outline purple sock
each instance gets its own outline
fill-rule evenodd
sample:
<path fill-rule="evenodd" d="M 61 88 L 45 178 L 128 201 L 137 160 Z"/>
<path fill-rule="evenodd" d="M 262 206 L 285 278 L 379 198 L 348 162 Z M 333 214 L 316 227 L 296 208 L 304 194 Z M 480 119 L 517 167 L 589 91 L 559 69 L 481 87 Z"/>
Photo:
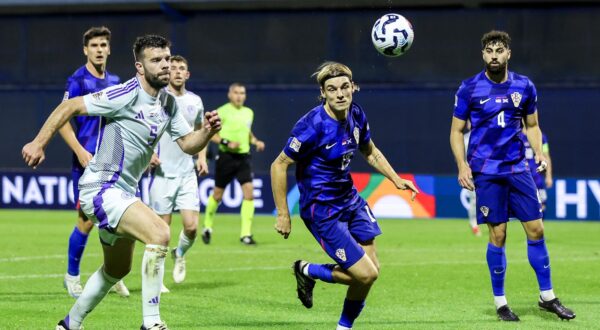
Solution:
<path fill-rule="evenodd" d="M 365 304 L 365 300 L 351 300 L 345 299 L 342 313 L 340 319 L 338 323 L 340 325 L 351 329 L 355 320 L 360 314 Z"/>
<path fill-rule="evenodd" d="M 311 278 L 315 279 L 319 279 L 325 282 L 331 283 L 335 283 L 333 277 L 332 273 L 335 266 L 334 264 L 312 264 L 312 263 L 308 265 L 308 273 Z"/>

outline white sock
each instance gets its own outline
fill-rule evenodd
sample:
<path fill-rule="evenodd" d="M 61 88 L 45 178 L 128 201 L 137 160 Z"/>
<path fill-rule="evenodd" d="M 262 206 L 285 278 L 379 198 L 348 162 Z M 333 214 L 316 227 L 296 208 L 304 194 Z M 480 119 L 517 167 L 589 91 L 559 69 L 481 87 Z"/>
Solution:
<path fill-rule="evenodd" d="M 69 320 L 68 328 L 79 329 L 84 319 L 106 295 L 112 286 L 120 280 L 107 275 L 104 271 L 102 266 L 89 278 L 80 296 L 72 307 L 68 314 Z"/>
<path fill-rule="evenodd" d="M 310 277 L 309 273 L 308 272 L 308 267 L 309 263 L 305 263 L 304 265 L 301 265 L 301 269 L 303 274 L 309 277 Z"/>
<path fill-rule="evenodd" d="M 165 259 L 168 249 L 166 246 L 151 244 L 146 245 L 142 263 L 142 310 L 144 326 L 148 328 L 157 323 L 161 322 L 159 309 L 160 295 L 164 274 L 164 265 Z"/>
<path fill-rule="evenodd" d="M 190 238 L 186 236 L 183 230 L 181 230 L 179 237 L 179 241 L 178 246 L 176 250 L 176 253 L 177 257 L 183 257 L 189 248 L 194 244 L 195 240 Z"/>
<path fill-rule="evenodd" d="M 350 330 L 353 328 L 348 328 L 344 326 L 338 324 L 336 328 L 336 330 Z"/>
<path fill-rule="evenodd" d="M 71 281 L 78 280 L 76 281 L 80 281 L 80 275 L 76 275 L 74 276 L 67 273 L 65 274 L 65 278 Z"/>
<path fill-rule="evenodd" d="M 505 296 L 504 295 L 502 296 L 494 296 L 494 302 L 497 310 L 498 309 L 506 304 L 507 306 L 507 300 Z"/>
<path fill-rule="evenodd" d="M 552 300 L 556 298 L 552 288 L 551 290 L 546 290 L 540 291 L 540 296 L 543 301 L 548 301 Z"/>

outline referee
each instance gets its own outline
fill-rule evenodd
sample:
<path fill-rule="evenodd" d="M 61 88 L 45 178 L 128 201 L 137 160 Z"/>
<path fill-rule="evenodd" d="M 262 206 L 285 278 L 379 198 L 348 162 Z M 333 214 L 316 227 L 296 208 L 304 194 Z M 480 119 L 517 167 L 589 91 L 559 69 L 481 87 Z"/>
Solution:
<path fill-rule="evenodd" d="M 204 228 L 202 234 L 202 239 L 205 244 L 209 244 L 211 240 L 214 219 L 218 206 L 222 199 L 225 187 L 235 178 L 240 182 L 243 193 L 243 200 L 240 213 L 241 219 L 241 225 L 240 242 L 246 245 L 255 245 L 251 230 L 252 222 L 255 210 L 253 199 L 253 174 L 251 166 L 250 144 L 255 145 L 257 152 L 263 151 L 265 147 L 264 142 L 256 138 L 251 129 L 254 117 L 253 110 L 243 105 L 246 99 L 246 87 L 239 83 L 234 83 L 229 86 L 228 97 L 230 102 L 216 109 L 221 119 L 222 125 L 221 131 L 213 136 L 212 141 L 219 145 L 219 151 L 216 162 L 215 171 L 215 186 L 212 194 L 208 200 L 204 222 Z"/>

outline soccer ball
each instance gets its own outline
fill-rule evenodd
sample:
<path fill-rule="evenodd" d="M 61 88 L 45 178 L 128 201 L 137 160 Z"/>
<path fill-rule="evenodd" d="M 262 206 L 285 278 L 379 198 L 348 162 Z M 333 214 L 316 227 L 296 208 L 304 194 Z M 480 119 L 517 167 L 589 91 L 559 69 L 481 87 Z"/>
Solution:
<path fill-rule="evenodd" d="M 414 32 L 411 23 L 401 15 L 393 13 L 389 13 L 378 19 L 373 26 L 371 36 L 373 44 L 378 51 L 385 56 L 395 57 L 405 54 L 410 48 L 414 39 Z"/>

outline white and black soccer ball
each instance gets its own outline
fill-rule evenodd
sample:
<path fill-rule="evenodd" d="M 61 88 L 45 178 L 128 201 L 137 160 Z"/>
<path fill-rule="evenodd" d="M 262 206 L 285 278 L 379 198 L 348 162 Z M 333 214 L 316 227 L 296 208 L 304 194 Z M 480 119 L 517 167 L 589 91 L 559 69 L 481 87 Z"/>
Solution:
<path fill-rule="evenodd" d="M 414 40 L 414 32 L 411 23 L 401 15 L 393 13 L 389 13 L 378 19 L 373 26 L 371 36 L 373 44 L 378 51 L 385 56 L 394 57 L 401 56 L 409 50 Z"/>

